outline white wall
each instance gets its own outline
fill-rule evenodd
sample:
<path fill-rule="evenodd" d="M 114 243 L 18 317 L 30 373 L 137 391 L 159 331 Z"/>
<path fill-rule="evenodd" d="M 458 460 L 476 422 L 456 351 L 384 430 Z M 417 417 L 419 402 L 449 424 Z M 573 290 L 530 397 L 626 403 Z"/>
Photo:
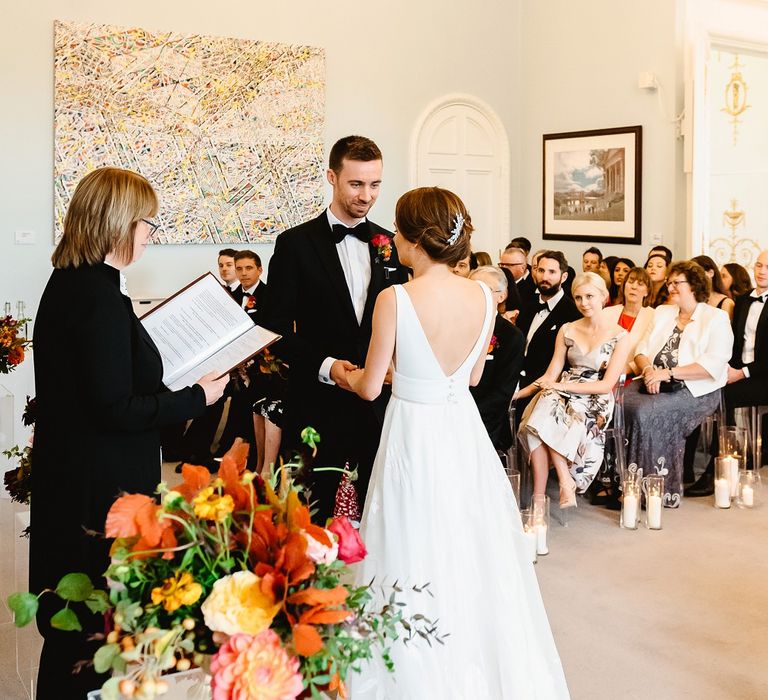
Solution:
<path fill-rule="evenodd" d="M 518 149 L 519 0 L 481 0 L 471 3 L 393 0 L 385 4 L 296 0 L 289 2 L 196 2 L 192 0 L 133 0 L 129 3 L 100 3 L 87 0 L 37 0 L 27 3 L 3 3 L 4 36 L 0 46 L 0 158 L 0 303 L 23 299 L 33 314 L 49 274 L 53 232 L 53 19 L 122 25 L 323 46 L 326 50 L 327 82 L 326 147 L 348 133 L 361 133 L 375 139 L 385 155 L 384 188 L 371 217 L 389 228 L 397 197 L 408 188 L 408 149 L 412 126 L 425 106 L 441 95 L 457 92 L 473 94 L 494 107 L 510 132 L 513 149 Z M 142 260 L 126 272 L 132 296 L 164 296 L 215 264 L 216 246 L 160 246 L 148 250 Z M 29 362 L 7 382 L 18 396 L 33 392 Z M 14 245 L 15 230 L 35 230 L 38 242 L 31 246 Z M 272 246 L 255 246 L 266 265 Z"/>
<path fill-rule="evenodd" d="M 672 0 L 593 0 L 577 3 L 566 0 L 527 1 L 523 2 L 522 81 L 522 191 L 521 234 L 531 238 L 535 248 L 550 247 L 563 250 L 575 269 L 580 270 L 582 252 L 589 244 L 542 240 L 542 134 L 635 125 L 643 125 L 642 245 L 600 244 L 603 253 L 628 257 L 643 265 L 654 233 L 679 256 L 685 254 L 684 235 L 685 196 L 680 161 L 682 149 L 670 119 L 680 110 L 681 61 L 678 54 L 677 3 Z M 661 85 L 661 108 L 657 94 L 637 88 L 638 72 L 653 72 Z"/>

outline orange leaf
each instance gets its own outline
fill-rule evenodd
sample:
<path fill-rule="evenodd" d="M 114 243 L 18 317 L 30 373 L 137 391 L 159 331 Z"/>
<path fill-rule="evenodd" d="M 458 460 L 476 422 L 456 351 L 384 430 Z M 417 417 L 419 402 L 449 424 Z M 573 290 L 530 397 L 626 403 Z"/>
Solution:
<path fill-rule="evenodd" d="M 228 451 L 223 455 L 221 464 L 222 468 L 226 464 L 232 464 L 235 468 L 238 474 L 242 473 L 245 469 L 249 452 L 249 444 L 238 437 Z"/>
<path fill-rule="evenodd" d="M 167 527 L 163 529 L 161 537 L 160 548 L 167 549 L 175 548 L 178 544 L 173 527 Z M 164 559 L 172 559 L 174 556 L 174 552 L 166 552 L 162 555 Z"/>
<path fill-rule="evenodd" d="M 340 585 L 332 589 L 319 589 L 314 587 L 310 587 L 299 591 L 289 596 L 288 601 L 290 604 L 317 606 L 340 605 L 345 601 L 349 593 L 347 589 Z"/>
<path fill-rule="evenodd" d="M 331 539 L 324 528 L 311 524 L 305 526 L 305 530 L 310 536 L 321 544 L 327 547 L 332 547 L 333 543 Z"/>
<path fill-rule="evenodd" d="M 187 500 L 191 500 L 195 496 L 204 488 L 209 485 L 211 478 L 209 470 L 205 467 L 193 465 L 186 463 L 182 465 L 182 473 L 183 483 L 175 487 L 175 490 L 182 494 Z"/>
<path fill-rule="evenodd" d="M 141 512 L 150 513 L 153 518 L 157 506 L 153 499 L 143 494 L 130 494 L 119 497 L 112 505 L 107 515 L 105 533 L 107 537 L 131 537 L 142 534 L 140 523 L 146 521 L 145 517 L 138 519 Z"/>
<path fill-rule="evenodd" d="M 237 463 L 231 458 L 227 460 L 226 455 L 222 460 L 219 472 L 219 477 L 223 480 L 225 494 L 232 496 L 236 510 L 240 510 L 249 507 L 251 493 L 253 489 L 252 485 L 245 485 L 241 483 Z M 254 503 L 258 502 L 254 497 Z"/>
<path fill-rule="evenodd" d="M 353 614 L 350 610 L 346 609 L 340 610 L 327 610 L 320 608 L 313 608 L 303 613 L 300 617 L 300 622 L 308 624 L 337 624 L 345 621 L 350 618 Z"/>
<path fill-rule="evenodd" d="M 312 625 L 302 624 L 298 624 L 293 627 L 293 642 L 297 653 L 303 656 L 310 656 L 321 650 L 323 646 L 323 641 L 316 629 Z"/>

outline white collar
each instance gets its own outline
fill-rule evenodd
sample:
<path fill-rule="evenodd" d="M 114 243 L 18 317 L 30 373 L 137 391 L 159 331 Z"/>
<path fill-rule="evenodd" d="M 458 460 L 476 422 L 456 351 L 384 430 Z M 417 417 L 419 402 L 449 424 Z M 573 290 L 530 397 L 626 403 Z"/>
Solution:
<path fill-rule="evenodd" d="M 556 294 L 545 301 L 550 312 L 551 312 L 554 308 L 564 296 L 564 291 L 561 286 L 561 288 Z M 539 303 L 542 303 L 542 298 L 543 297 L 539 296 Z"/>
<path fill-rule="evenodd" d="M 353 228 L 366 220 L 366 218 L 364 217 L 356 222 L 353 226 L 349 226 L 345 223 L 340 220 L 334 215 L 329 206 L 326 210 L 327 217 L 329 224 L 331 228 L 335 225 L 339 225 L 343 226 L 347 228 Z"/>
<path fill-rule="evenodd" d="M 763 298 L 764 302 L 768 299 L 768 290 L 765 291 L 760 294 L 758 294 L 756 289 L 754 289 L 750 294 L 751 297 L 756 299 L 761 298 Z"/>
<path fill-rule="evenodd" d="M 252 294 L 255 289 L 259 286 L 260 281 L 259 279 L 252 287 L 248 289 L 243 289 L 244 294 Z"/>

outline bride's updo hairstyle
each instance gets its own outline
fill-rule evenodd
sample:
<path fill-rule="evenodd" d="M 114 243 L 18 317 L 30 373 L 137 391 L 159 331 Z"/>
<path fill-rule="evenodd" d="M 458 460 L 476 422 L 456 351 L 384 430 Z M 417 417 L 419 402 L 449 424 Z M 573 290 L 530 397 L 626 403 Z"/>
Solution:
<path fill-rule="evenodd" d="M 397 230 L 407 241 L 419 245 L 433 261 L 452 267 L 471 254 L 470 237 L 473 229 L 470 216 L 460 198 L 450 191 L 437 187 L 424 187 L 411 190 L 402 195 L 396 204 L 395 221 Z"/>

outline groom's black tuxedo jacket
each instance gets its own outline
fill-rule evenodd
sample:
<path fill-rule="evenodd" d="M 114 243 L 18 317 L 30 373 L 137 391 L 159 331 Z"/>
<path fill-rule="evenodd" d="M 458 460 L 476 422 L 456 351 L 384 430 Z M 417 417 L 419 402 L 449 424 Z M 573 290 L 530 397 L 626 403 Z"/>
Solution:
<path fill-rule="evenodd" d="M 302 428 L 310 424 L 322 435 L 317 462 L 326 466 L 343 466 L 346 460 L 360 468 L 359 496 L 364 498 L 371 466 L 378 444 L 383 416 L 389 393 L 385 390 L 376 402 L 367 402 L 339 387 L 322 383 L 317 379 L 320 367 L 326 357 L 349 361 L 363 367 L 371 337 L 373 309 L 377 295 L 386 287 L 407 281 L 407 270 L 401 266 L 393 242 L 390 259 L 385 261 L 370 242 L 371 276 L 362 322 L 358 322 L 326 214 L 324 210 L 317 218 L 279 234 L 269 266 L 267 297 L 260 324 L 284 336 L 274 349 L 289 365 L 289 387 L 285 410 L 284 443 L 288 448 L 295 443 Z M 369 221 L 372 235 L 383 234 L 392 239 L 392 234 Z M 322 499 L 324 495 L 316 490 L 313 495 Z"/>
<path fill-rule="evenodd" d="M 750 375 L 749 377 L 727 385 L 724 389 L 726 407 L 729 413 L 733 408 L 743 406 L 762 405 L 768 402 L 768 308 L 768 304 L 750 300 L 749 294 L 737 297 L 732 325 L 734 334 L 733 352 L 729 365 L 737 370 L 745 367 L 743 360 L 744 334 L 748 314 L 752 304 L 757 304 L 762 307 L 758 321 L 755 336 L 754 360 L 746 365 Z"/>
<path fill-rule="evenodd" d="M 556 338 L 559 330 L 565 323 L 576 320 L 582 316 L 569 296 L 565 294 L 537 329 L 527 346 L 523 368 L 520 378 L 520 388 L 527 386 L 544 374 L 553 356 Z M 522 309 L 517 321 L 518 327 L 526 337 L 534 317 L 538 312 L 538 307 L 534 306 Z"/>

